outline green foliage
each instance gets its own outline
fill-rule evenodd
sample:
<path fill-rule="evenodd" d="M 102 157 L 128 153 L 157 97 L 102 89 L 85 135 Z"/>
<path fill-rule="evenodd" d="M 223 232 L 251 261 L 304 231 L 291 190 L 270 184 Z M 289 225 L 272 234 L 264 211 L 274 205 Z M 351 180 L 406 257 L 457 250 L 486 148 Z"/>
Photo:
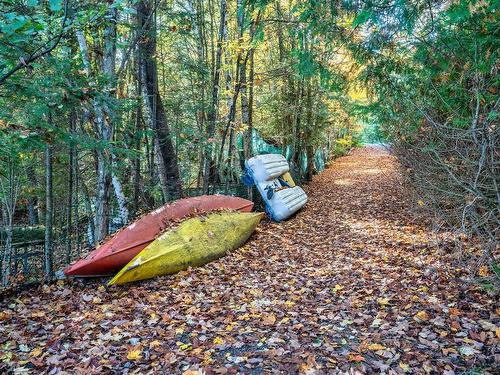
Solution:
<path fill-rule="evenodd" d="M 16 244 L 21 243 L 25 243 L 35 241 L 43 241 L 45 232 L 45 226 L 21 226 L 12 228 L 12 243 Z M 6 237 L 5 229 L 1 228 L 0 231 L 0 240 Z"/>
<path fill-rule="evenodd" d="M 347 155 L 347 154 L 351 149 L 351 148 L 355 146 L 355 142 L 352 135 L 347 135 L 343 137 L 335 140 L 334 145 L 332 152 L 334 158 Z"/>
<path fill-rule="evenodd" d="M 379 124 L 375 123 L 368 123 L 364 124 L 362 132 L 360 138 L 361 143 L 368 144 L 380 144 L 385 143 L 385 138 L 382 132 Z"/>

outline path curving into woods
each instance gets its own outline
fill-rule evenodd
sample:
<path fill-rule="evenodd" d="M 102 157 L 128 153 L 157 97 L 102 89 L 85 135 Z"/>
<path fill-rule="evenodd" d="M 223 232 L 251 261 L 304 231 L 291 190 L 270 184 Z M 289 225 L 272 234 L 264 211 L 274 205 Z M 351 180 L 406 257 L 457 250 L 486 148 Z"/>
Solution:
<path fill-rule="evenodd" d="M 366 147 L 336 161 L 306 187 L 310 200 L 305 209 L 286 223 L 264 223 L 245 246 L 222 259 L 206 266 L 166 277 L 107 290 L 100 282 L 69 282 L 25 291 L 0 303 L 0 370 L 29 369 L 33 373 L 44 371 L 75 373 L 125 373 L 256 374 L 279 373 L 332 374 L 350 370 L 362 373 L 460 373 L 469 368 L 494 374 L 499 356 L 500 310 L 494 300 L 477 286 L 458 281 L 468 273 L 457 266 L 450 248 L 443 238 L 433 236 L 421 222 L 402 186 L 395 159 L 382 148 Z"/>

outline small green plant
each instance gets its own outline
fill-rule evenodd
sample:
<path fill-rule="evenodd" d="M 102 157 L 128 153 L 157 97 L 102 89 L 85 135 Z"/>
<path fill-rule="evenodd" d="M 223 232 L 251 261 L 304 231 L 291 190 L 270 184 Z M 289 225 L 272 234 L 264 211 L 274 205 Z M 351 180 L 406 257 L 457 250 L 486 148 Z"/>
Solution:
<path fill-rule="evenodd" d="M 334 158 L 346 155 L 353 146 L 353 138 L 351 135 L 347 135 L 343 137 L 336 140 L 335 141 L 333 149 Z"/>

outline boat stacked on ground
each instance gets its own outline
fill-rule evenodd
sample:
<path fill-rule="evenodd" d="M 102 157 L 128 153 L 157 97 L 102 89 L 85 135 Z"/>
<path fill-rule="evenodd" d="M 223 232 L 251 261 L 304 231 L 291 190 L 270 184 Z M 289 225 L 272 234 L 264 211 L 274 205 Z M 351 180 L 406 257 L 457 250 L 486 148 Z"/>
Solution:
<path fill-rule="evenodd" d="M 245 162 L 246 168 L 243 179 L 246 185 L 251 185 L 255 184 L 261 194 L 266 206 L 266 211 L 271 218 L 276 221 L 281 221 L 288 218 L 303 207 L 307 201 L 307 196 L 303 189 L 295 184 L 290 174 L 289 164 L 284 156 L 280 154 L 266 154 L 253 157 Z"/>
<path fill-rule="evenodd" d="M 164 233 L 140 252 L 110 281 L 108 285 L 120 284 L 174 273 L 192 266 L 200 266 L 224 256 L 227 252 L 235 249 L 243 245 L 254 231 L 262 217 L 263 213 L 222 212 L 210 214 L 203 218 L 195 217 L 184 221 L 176 228 Z"/>
<path fill-rule="evenodd" d="M 203 196 L 181 199 L 163 206 L 143 216 L 131 224 L 116 233 L 108 240 L 98 247 L 84 258 L 67 267 L 64 272 L 67 276 L 90 277 L 111 275 L 116 273 L 152 242 L 167 228 L 175 221 L 197 214 L 206 214 L 214 211 L 223 210 L 250 212 L 253 207 L 253 202 L 242 198 L 222 195 L 203 195 Z"/>

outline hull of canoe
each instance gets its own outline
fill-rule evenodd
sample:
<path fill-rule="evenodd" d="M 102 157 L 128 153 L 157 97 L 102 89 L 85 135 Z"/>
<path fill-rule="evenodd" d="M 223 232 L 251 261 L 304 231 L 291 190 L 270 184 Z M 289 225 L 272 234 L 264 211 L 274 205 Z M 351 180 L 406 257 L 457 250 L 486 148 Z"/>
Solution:
<path fill-rule="evenodd" d="M 235 249 L 244 244 L 254 231 L 262 217 L 263 213 L 250 213 L 226 212 L 224 213 L 213 213 L 202 219 L 197 217 L 189 219 L 183 222 L 175 229 L 168 231 L 163 234 L 144 249 L 133 259 L 110 281 L 108 285 L 120 284 L 152 278 L 158 276 L 175 273 L 193 266 L 199 266 L 224 256 L 227 252 Z"/>
<path fill-rule="evenodd" d="M 163 206 L 143 216 L 131 224 L 116 233 L 108 240 L 98 247 L 84 258 L 67 267 L 63 272 L 68 276 L 88 277 L 109 275 L 118 271 L 148 245 L 166 228 L 169 221 L 177 220 L 196 213 L 206 213 L 218 210 L 227 209 L 250 213 L 253 207 L 253 202 L 237 197 L 218 195 L 205 195 L 203 196 L 181 199 Z"/>

